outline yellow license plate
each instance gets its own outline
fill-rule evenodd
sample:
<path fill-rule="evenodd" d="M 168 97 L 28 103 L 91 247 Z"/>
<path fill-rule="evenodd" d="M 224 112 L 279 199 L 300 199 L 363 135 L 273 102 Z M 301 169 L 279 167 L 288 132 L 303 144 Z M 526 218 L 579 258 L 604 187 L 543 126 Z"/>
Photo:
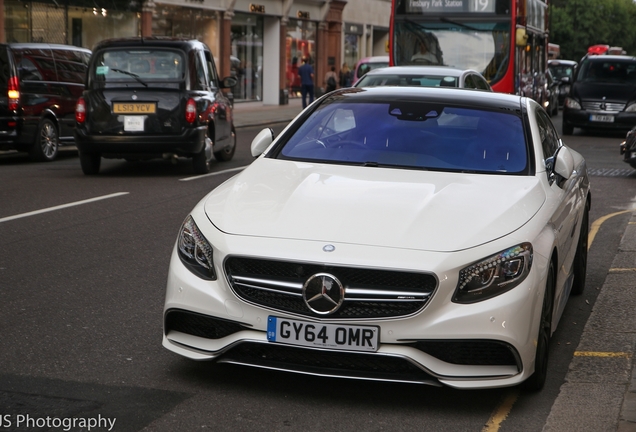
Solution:
<path fill-rule="evenodd" d="M 156 103 L 138 102 L 133 103 L 113 103 L 113 112 L 116 114 L 154 114 L 156 111 Z"/>

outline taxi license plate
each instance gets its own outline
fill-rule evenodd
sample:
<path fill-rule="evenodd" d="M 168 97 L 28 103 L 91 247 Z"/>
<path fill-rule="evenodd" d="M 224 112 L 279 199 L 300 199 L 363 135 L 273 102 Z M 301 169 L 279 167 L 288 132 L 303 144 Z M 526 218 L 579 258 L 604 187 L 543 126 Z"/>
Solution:
<path fill-rule="evenodd" d="M 268 341 L 293 345 L 309 347 L 326 348 L 340 350 L 374 352 L 378 350 L 379 342 L 379 326 L 358 326 L 307 322 L 277 317 L 269 315 L 267 336 Z"/>
<path fill-rule="evenodd" d="M 129 102 L 123 103 L 119 102 L 115 102 L 113 105 L 113 112 L 116 114 L 154 114 L 156 111 L 156 103 L 152 102 Z"/>
<path fill-rule="evenodd" d="M 614 116 L 610 115 L 597 115 L 594 114 L 590 115 L 590 121 L 605 122 L 614 122 Z"/>

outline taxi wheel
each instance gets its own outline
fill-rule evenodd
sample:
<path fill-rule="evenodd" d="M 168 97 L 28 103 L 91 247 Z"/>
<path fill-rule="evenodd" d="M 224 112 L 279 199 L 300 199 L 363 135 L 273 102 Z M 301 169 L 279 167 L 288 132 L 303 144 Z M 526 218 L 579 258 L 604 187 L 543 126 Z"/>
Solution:
<path fill-rule="evenodd" d="M 46 161 L 44 162 L 52 161 L 56 158 L 59 147 L 59 141 L 57 129 L 54 123 L 48 119 L 44 119 L 40 122 L 33 146 L 31 147 L 30 154 L 31 159 L 38 161 Z"/>
<path fill-rule="evenodd" d="M 232 159 L 235 152 L 236 146 L 236 133 L 234 127 L 232 127 L 231 136 L 231 145 L 220 151 L 214 152 L 214 156 L 217 161 L 228 161 Z"/>
<path fill-rule="evenodd" d="M 80 165 L 82 170 L 85 175 L 94 175 L 98 174 L 100 168 L 101 162 L 101 156 L 98 154 L 87 153 L 79 152 Z"/>
<path fill-rule="evenodd" d="M 536 392 L 542 390 L 546 381 L 548 368 L 549 348 L 549 343 L 551 336 L 552 315 L 553 311 L 555 274 L 554 267 L 554 263 L 550 261 L 541 314 L 541 318 L 537 340 L 535 359 L 535 370 L 532 376 L 524 382 L 525 389 L 531 392 Z"/>
<path fill-rule="evenodd" d="M 587 260 L 588 238 L 588 234 L 589 228 L 588 224 L 589 216 L 587 206 L 586 207 L 580 229 L 580 235 L 574 260 L 574 267 L 573 271 L 574 275 L 573 285 L 571 291 L 571 295 L 581 295 L 584 291 L 586 279 Z"/>

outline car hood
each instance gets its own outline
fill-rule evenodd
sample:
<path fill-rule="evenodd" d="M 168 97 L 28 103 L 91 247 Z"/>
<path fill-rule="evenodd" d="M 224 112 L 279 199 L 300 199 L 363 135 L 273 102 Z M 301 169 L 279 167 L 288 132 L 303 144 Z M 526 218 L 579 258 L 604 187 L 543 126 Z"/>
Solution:
<path fill-rule="evenodd" d="M 604 98 L 608 101 L 625 103 L 636 98 L 636 86 L 631 84 L 609 83 L 598 82 L 592 83 L 579 82 L 575 84 L 573 91 L 572 89 L 573 94 L 583 100 L 601 100 Z"/>
<path fill-rule="evenodd" d="M 216 227 L 227 234 L 276 238 L 346 243 L 397 248 L 447 252 L 470 248 L 496 239 L 515 231 L 535 215 L 545 200 L 545 194 L 537 178 L 529 176 L 511 176 L 447 173 L 426 171 L 302 163 L 260 158 L 244 171 L 226 182 L 209 194 L 204 203 L 205 212 Z"/>

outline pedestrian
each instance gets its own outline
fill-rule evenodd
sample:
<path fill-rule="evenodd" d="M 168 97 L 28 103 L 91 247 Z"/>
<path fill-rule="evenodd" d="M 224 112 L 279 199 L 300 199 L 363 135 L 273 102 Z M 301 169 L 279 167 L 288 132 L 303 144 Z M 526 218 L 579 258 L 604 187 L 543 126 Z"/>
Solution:
<path fill-rule="evenodd" d="M 333 65 L 330 70 L 326 73 L 324 82 L 326 86 L 326 92 L 330 92 L 336 89 L 337 87 L 337 75 L 335 72 L 335 68 Z"/>
<path fill-rule="evenodd" d="M 302 103 L 303 109 L 314 101 L 314 70 L 308 59 L 304 57 L 303 64 L 298 69 L 298 75 L 300 76 L 301 86 L 301 91 Z M 307 96 L 309 96 L 309 101 L 307 104 Z"/>
<path fill-rule="evenodd" d="M 342 66 L 340 73 L 340 86 L 344 88 L 349 87 L 351 86 L 352 82 L 352 75 L 348 65 L 345 61 Z"/>

